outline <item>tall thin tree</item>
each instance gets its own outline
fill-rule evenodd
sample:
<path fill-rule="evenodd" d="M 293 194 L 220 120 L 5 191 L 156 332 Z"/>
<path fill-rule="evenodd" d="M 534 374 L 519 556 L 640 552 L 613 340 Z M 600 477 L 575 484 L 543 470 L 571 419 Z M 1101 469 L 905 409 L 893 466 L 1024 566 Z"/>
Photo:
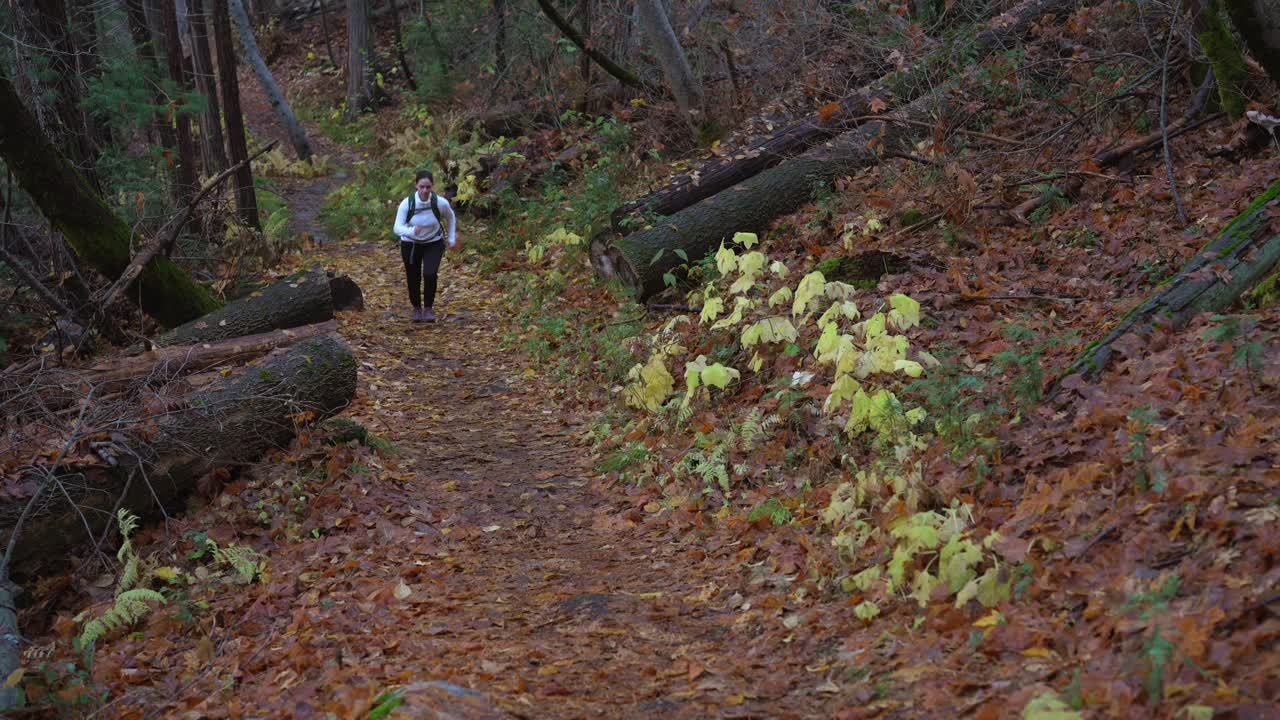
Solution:
<path fill-rule="evenodd" d="M 204 6 L 204 0 L 187 0 L 188 10 L 188 24 L 191 41 L 196 86 L 204 101 L 200 120 L 202 157 L 206 173 L 212 175 L 228 167 L 227 157 L 222 129 L 221 106 L 218 95 L 209 36 L 209 21 Z"/>
<path fill-rule="evenodd" d="M 694 77 L 685 54 L 672 28 L 661 0 L 635 0 L 642 25 L 658 58 L 680 111 L 693 128 L 704 122 L 703 92 L 701 85 Z"/>
<path fill-rule="evenodd" d="M 234 164 L 240 163 L 248 158 L 245 130 L 241 109 L 235 56 L 231 33 L 228 0 L 214 0 L 213 25 L 229 153 L 229 161 Z M 261 230 L 251 170 L 248 163 L 243 163 L 232 182 L 235 186 L 238 212 L 244 223 L 255 229 Z"/>
<path fill-rule="evenodd" d="M 276 82 L 259 49 L 247 14 L 241 0 L 229 0 L 230 11 L 239 31 L 243 50 L 269 102 L 281 123 L 285 128 L 291 143 L 299 159 L 305 161 L 310 159 L 312 152 L 306 132 L 299 122 L 282 90 Z"/>
<path fill-rule="evenodd" d="M 183 97 L 170 98 L 169 111 L 175 120 L 178 155 L 177 174 L 178 182 L 174 193 L 178 206 L 185 206 L 194 194 L 196 187 L 195 149 L 190 115 L 181 109 Z M 178 28 L 175 0 L 161 0 L 158 6 L 165 34 L 165 45 L 169 78 L 182 94 L 190 93 L 184 66 L 183 53 Z"/>
<path fill-rule="evenodd" d="M 348 117 L 353 117 L 369 109 L 373 102 L 372 60 L 373 46 L 372 30 L 369 17 L 367 0 L 348 0 L 348 47 L 346 112 Z"/>

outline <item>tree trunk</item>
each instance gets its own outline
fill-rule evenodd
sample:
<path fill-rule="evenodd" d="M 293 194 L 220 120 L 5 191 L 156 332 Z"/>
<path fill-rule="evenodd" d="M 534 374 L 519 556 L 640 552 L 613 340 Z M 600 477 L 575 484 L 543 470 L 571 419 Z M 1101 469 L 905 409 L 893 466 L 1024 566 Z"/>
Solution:
<path fill-rule="evenodd" d="M 43 213 L 75 249 L 78 256 L 109 278 L 117 278 L 129 264 L 134 240 L 131 228 L 115 215 L 42 132 L 29 111 L 22 105 L 9 81 L 0 75 L 0 106 L 6 109 L 0 116 L 0 156 Z M 196 284 L 179 268 L 166 258 L 160 257 L 150 264 L 139 280 L 139 295 L 142 309 L 165 326 L 174 326 L 218 308 L 218 302 L 202 287 Z"/>
<path fill-rule="evenodd" d="M 684 263 L 695 264 L 736 232 L 763 231 L 776 218 L 794 211 L 811 199 L 815 186 L 875 164 L 887 153 L 909 151 L 914 137 L 899 125 L 873 121 L 864 125 L 800 156 L 761 173 L 726 192 L 686 208 L 649 229 L 609 242 L 599 238 L 592 242 L 590 252 L 592 263 L 601 275 L 619 278 L 642 301 L 665 288 L 667 275 Z M 904 110 L 921 110 L 925 103 L 918 101 Z M 683 249 L 687 262 L 674 252 Z"/>
<path fill-rule="evenodd" d="M 664 187 L 613 212 L 614 231 L 624 234 L 632 230 L 627 219 L 647 214 L 670 215 L 716 194 L 853 127 L 859 118 L 898 104 L 913 101 L 929 84 L 922 81 L 939 63 L 949 63 L 952 50 L 944 49 L 906 70 L 889 74 L 843 101 L 837 112 L 825 117 L 815 116 L 779 130 L 769 137 L 732 157 L 709 161 L 694 172 L 678 177 Z M 1010 42 L 1026 33 L 1046 15 L 1063 15 L 1073 9 L 1078 0 L 1026 0 L 992 23 L 975 37 L 972 46 L 972 54 L 976 60 L 1008 47 Z"/>
<path fill-rule="evenodd" d="M 338 66 L 331 42 L 328 15 L 324 0 L 317 0 L 320 10 L 322 31 L 324 38 L 327 55 L 332 66 L 336 68 Z"/>
<path fill-rule="evenodd" d="M 356 364 L 350 348 L 337 336 L 321 336 L 297 343 L 181 399 L 181 407 L 160 412 L 147 440 L 130 436 L 124 443 L 131 449 L 112 458 L 117 466 L 68 464 L 58 474 L 66 494 L 52 488 L 39 493 L 34 510 L 20 530 L 11 563 L 13 572 L 28 574 L 64 563 L 69 550 L 88 540 L 85 522 L 97 533 L 102 531 L 116 504 L 144 517 L 175 509 L 195 488 L 199 479 L 217 468 L 254 462 L 270 449 L 286 446 L 294 434 L 300 413 L 313 413 L 316 420 L 329 417 L 348 404 L 355 394 Z M 0 544 L 5 544 L 30 498 L 7 497 L 0 506 Z"/>
<path fill-rule="evenodd" d="M 495 42 L 494 46 L 496 74 L 499 80 L 505 76 L 507 68 L 506 47 L 507 40 L 506 35 L 506 5 L 505 0 L 494 0 L 493 5 L 495 28 Z"/>
<path fill-rule="evenodd" d="M 393 38 L 397 60 L 401 69 L 405 76 L 406 81 L 412 91 L 417 93 L 418 87 L 416 81 L 407 60 L 401 26 L 400 13 L 397 0 L 390 0 L 390 7 L 392 19 Z"/>
<path fill-rule="evenodd" d="M 215 73 L 209 39 L 209 22 L 203 7 L 204 0 L 187 0 L 189 12 L 189 25 L 196 82 L 196 86 L 204 101 L 200 124 L 201 134 L 202 157 L 206 174 L 213 175 L 225 169 L 228 164 L 221 124 L 221 111 L 215 78 Z"/>
<path fill-rule="evenodd" d="M 86 122 L 87 116 L 80 107 L 83 96 L 81 75 L 77 67 L 79 52 L 71 32 L 72 24 L 66 0 L 19 0 L 14 20 L 21 40 L 14 45 L 19 58 L 39 56 L 45 66 L 38 79 L 33 73 L 26 73 L 27 82 L 32 83 L 30 101 L 42 128 L 95 188 L 98 184 L 95 165 L 98 153 L 91 143 L 92 134 Z M 45 78 L 51 78 L 47 87 L 41 84 Z"/>
<path fill-rule="evenodd" d="M 127 11 L 128 23 L 144 78 L 158 80 L 161 68 L 158 47 L 158 39 L 153 36 L 147 21 L 144 0 L 123 0 Z M 159 143 L 166 153 L 176 152 L 176 136 L 160 109 L 166 105 L 166 98 L 156 82 L 152 97 L 157 110 L 152 128 L 155 140 Z"/>
<path fill-rule="evenodd" d="M 178 154 L 177 173 L 178 181 L 175 195 L 177 207 L 185 207 L 196 190 L 197 176 L 195 165 L 195 150 L 190 116 L 178 109 L 178 102 L 175 98 L 170 105 L 170 113 L 175 116 Z M 176 87 L 185 92 L 190 92 L 183 66 L 183 55 L 178 28 L 175 0 L 162 0 L 158 6 L 163 24 L 169 77 Z"/>
<path fill-rule="evenodd" d="M 1244 39 L 1251 55 L 1256 59 L 1276 85 L 1280 87 L 1280 3 L 1266 0 L 1225 0 L 1226 6 L 1234 25 Z"/>
<path fill-rule="evenodd" d="M 1248 71 L 1245 65 L 1242 52 L 1225 20 L 1225 14 L 1218 0 L 1182 0 L 1191 18 L 1193 31 L 1213 71 L 1217 84 L 1220 104 L 1230 119 L 1235 120 L 1243 115 L 1245 107 L 1245 89 L 1248 82 Z"/>
<path fill-rule="evenodd" d="M 633 73 L 619 66 L 612 60 L 590 46 L 585 38 L 574 27 L 568 23 L 549 0 L 536 0 L 544 15 L 561 31 L 564 36 L 608 73 L 625 85 L 637 88 L 645 88 L 644 83 Z"/>
<path fill-rule="evenodd" d="M 325 322 L 216 341 L 169 347 L 104 360 L 84 369 L 55 369 L 42 374 L 39 381 L 43 387 L 62 387 L 76 390 L 87 385 L 94 387 L 96 396 L 123 390 L 128 383 L 144 378 L 150 385 L 161 385 L 176 378 L 198 373 L 215 366 L 233 362 L 244 362 L 310 338 L 337 332 L 339 328 L 336 319 Z M 52 407 L 62 407 L 57 398 L 50 398 L 42 391 L 42 398 Z M 70 393 L 66 398 L 70 403 L 81 397 L 82 393 Z"/>
<path fill-rule="evenodd" d="M 686 56 L 673 30 L 660 0 L 636 0 L 643 28 L 659 61 L 683 118 L 698 135 L 697 128 L 704 126 L 706 122 L 703 91 L 700 82 L 694 78 Z"/>
<path fill-rule="evenodd" d="M 230 29 L 228 0 L 214 0 L 214 31 L 218 57 L 218 63 L 230 163 L 237 164 L 247 159 L 248 155 L 243 117 L 241 112 L 236 62 Z M 234 179 L 238 213 L 245 224 L 251 228 L 261 231 L 251 169 L 246 162 Z"/>
<path fill-rule="evenodd" d="M 348 0 L 348 48 L 346 113 L 348 118 L 352 118 L 370 109 L 373 103 L 372 62 L 373 45 L 372 32 L 369 21 L 367 0 Z"/>
<path fill-rule="evenodd" d="M 310 159 L 312 151 L 305 131 L 297 119 L 282 91 L 260 53 L 249 19 L 240 0 L 228 0 L 231 14 L 238 28 L 243 48 L 249 63 L 260 83 L 269 102 L 286 131 L 299 160 L 306 161 Z"/>
<path fill-rule="evenodd" d="M 328 278 L 323 271 L 314 270 L 293 275 L 227 304 L 222 308 L 175 328 L 156 339 L 154 344 L 164 347 L 216 341 L 327 321 L 334 317 L 334 307 Z"/>
<path fill-rule="evenodd" d="M 1107 335 L 1091 344 L 1054 385 L 1051 395 L 1057 391 L 1067 376 L 1079 373 L 1087 379 L 1096 379 L 1114 355 L 1114 342 L 1131 333 L 1146 333 L 1158 322 L 1175 330 L 1185 325 L 1192 317 L 1201 312 L 1221 312 L 1229 307 L 1273 269 L 1280 260 L 1280 234 L 1276 234 L 1271 216 L 1280 197 L 1280 181 L 1276 181 L 1242 213 L 1232 220 L 1218 237 L 1187 263 L 1151 297 L 1126 314 Z"/>
<path fill-rule="evenodd" d="M 579 0 L 577 13 L 580 19 L 580 24 L 586 37 L 593 37 L 593 31 L 592 24 L 593 20 L 592 5 L 592 0 Z M 589 56 L 583 53 L 579 63 L 579 74 L 585 88 L 590 88 L 592 81 L 592 64 Z"/>

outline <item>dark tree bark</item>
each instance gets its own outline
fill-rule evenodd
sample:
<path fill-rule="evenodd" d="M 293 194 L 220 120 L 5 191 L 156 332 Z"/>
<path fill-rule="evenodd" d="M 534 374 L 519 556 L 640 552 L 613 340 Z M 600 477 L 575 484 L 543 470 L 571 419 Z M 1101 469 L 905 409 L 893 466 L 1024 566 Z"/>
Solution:
<path fill-rule="evenodd" d="M 1218 237 L 1187 263 L 1152 296 L 1127 313 L 1107 335 L 1091 344 L 1055 384 L 1051 394 L 1056 393 L 1065 377 L 1078 373 L 1091 380 L 1096 379 L 1114 355 L 1113 343 L 1130 333 L 1147 333 L 1157 322 L 1175 330 L 1183 326 L 1199 312 L 1222 312 L 1238 301 L 1241 296 L 1271 272 L 1280 260 L 1280 239 L 1271 216 L 1280 200 L 1280 181 L 1276 181 L 1243 212 L 1231 221 Z"/>
<path fill-rule="evenodd" d="M 592 0 L 579 0 L 577 13 L 585 37 L 593 37 L 593 23 Z M 579 73 L 585 88 L 590 88 L 592 81 L 592 63 L 589 56 L 583 53 L 579 62 Z"/>
<path fill-rule="evenodd" d="M 338 67 L 335 54 L 332 45 L 330 37 L 330 31 L 328 18 L 328 14 L 324 0 L 318 0 L 317 4 L 319 5 L 322 29 L 327 55 L 332 66 Z"/>
<path fill-rule="evenodd" d="M 112 280 L 117 277 L 129 266 L 134 239 L 131 228 L 115 215 L 41 130 L 32 115 L 22 104 L 7 78 L 0 76 L 0 106 L 6 109 L 0 116 L 0 157 L 53 225 L 62 233 L 81 259 Z M 143 310 L 165 326 L 174 326 L 215 309 L 219 304 L 204 288 L 196 284 L 179 268 L 166 258 L 156 258 L 141 275 L 138 294 Z"/>
<path fill-rule="evenodd" d="M 306 161 L 310 159 L 312 152 L 306 132 L 297 119 L 282 90 L 276 82 L 259 49 L 247 14 L 244 10 L 241 0 L 229 0 L 229 9 L 239 31 L 242 46 L 251 67 L 259 81 L 268 100 L 285 130 L 299 160 Z"/>
<path fill-rule="evenodd" d="M 222 308 L 175 328 L 156 339 L 155 344 L 159 346 L 186 345 L 201 342 L 211 342 L 327 321 L 334 317 L 334 306 L 328 277 L 321 270 L 296 274 L 272 284 L 243 298 L 228 303 Z"/>
<path fill-rule="evenodd" d="M 147 78 L 159 79 L 161 65 L 158 39 L 153 36 L 147 18 L 144 0 L 124 0 L 130 32 L 132 36 L 142 75 Z M 159 109 L 165 107 L 167 100 L 157 85 L 153 92 L 154 103 L 157 110 L 152 127 L 153 137 L 168 155 L 176 152 L 176 136 L 165 116 Z"/>
<path fill-rule="evenodd" d="M 549 0 L 536 0 L 545 15 L 561 32 L 570 41 L 604 70 L 625 85 L 637 88 L 645 88 L 645 84 L 633 73 L 619 66 L 612 60 L 593 48 L 587 41 L 559 12 Z"/>
<path fill-rule="evenodd" d="M 189 25 L 197 91 L 203 96 L 205 106 L 201 116 L 200 133 L 203 160 L 206 173 L 212 175 L 228 167 L 228 163 L 222 129 L 221 107 L 218 97 L 214 66 L 209 37 L 209 21 L 204 8 L 204 0 L 188 0 Z"/>
<path fill-rule="evenodd" d="M 493 6 L 495 29 L 495 44 L 494 48 L 496 72 L 499 78 L 504 78 L 507 68 L 506 46 L 507 42 L 506 31 L 506 0 L 494 0 Z"/>
<path fill-rule="evenodd" d="M 666 217 L 718 193 L 855 126 L 858 118 L 913 100 L 928 88 L 927 76 L 939 63 L 950 62 L 949 52 L 943 51 L 906 70 L 889 74 L 843 101 L 838 111 L 828 117 L 815 116 L 779 130 L 767 138 L 729 158 L 712 160 L 691 173 L 679 176 L 662 188 L 613 212 L 614 231 L 624 234 L 629 231 L 627 218 L 650 213 Z M 973 41 L 973 54 L 977 59 L 1007 47 L 1010 42 L 1026 33 L 1046 15 L 1064 15 L 1073 9 L 1078 0 L 1026 0 L 983 31 Z"/>
<path fill-rule="evenodd" d="M 66 0 L 18 0 L 15 21 L 20 41 L 16 46 L 17 58 L 23 62 L 39 62 L 48 68 L 41 76 L 54 78 L 47 86 L 33 86 L 29 98 L 41 126 L 65 152 L 68 159 L 75 164 L 95 188 L 98 184 L 96 173 L 97 152 L 91 140 L 93 133 L 87 122 L 88 116 L 80 107 L 83 96 L 83 85 L 77 65 L 80 53 L 71 31 L 72 23 Z M 27 82 L 36 83 L 40 81 L 28 77 Z"/>
<path fill-rule="evenodd" d="M 1219 102 L 1230 119 L 1242 117 L 1245 107 L 1245 89 L 1248 82 L 1248 73 L 1242 53 L 1225 19 L 1226 15 L 1219 0 L 1183 0 L 1183 4 L 1191 18 L 1194 33 L 1213 71 L 1217 83 Z"/>
<path fill-rule="evenodd" d="M 416 81 L 407 60 L 401 26 L 400 11 L 396 0 L 390 0 L 390 9 L 392 17 L 392 26 L 397 60 L 401 69 L 405 76 L 406 81 L 412 91 L 417 92 L 418 88 Z"/>
<path fill-rule="evenodd" d="M 696 263 L 736 232 L 762 231 L 777 217 L 793 212 L 811 199 L 815 186 L 878 163 L 887 154 L 910 151 L 915 136 L 898 124 L 873 121 L 840 136 L 822 146 L 758 174 L 725 193 L 704 200 L 664 219 L 652 228 L 612 241 L 597 237 L 590 249 L 592 263 L 602 276 L 619 278 L 641 301 L 665 289 L 664 276 L 685 262 L 674 250 L 682 249 L 689 263 Z M 904 109 L 915 119 L 928 118 L 921 100 Z"/>
<path fill-rule="evenodd" d="M 175 101 L 171 106 L 170 112 L 176 116 L 177 147 L 178 151 L 177 173 L 178 181 L 175 196 L 179 207 L 185 206 L 190 200 L 196 189 L 195 148 L 190 115 L 179 110 Z M 174 0 L 161 0 L 159 7 L 164 29 L 168 71 L 170 80 L 184 92 L 191 92 L 183 66 L 183 55 L 178 28 L 176 8 Z"/>
<path fill-rule="evenodd" d="M 368 0 L 348 0 L 348 43 L 346 112 L 348 117 L 354 117 L 370 109 L 374 100 L 372 75 L 373 45 L 372 31 L 368 13 Z"/>
<path fill-rule="evenodd" d="M 95 533 L 101 532 L 117 503 L 141 517 L 155 516 L 161 509 L 174 510 L 194 490 L 199 479 L 217 468 L 252 463 L 270 449 L 286 447 L 296 432 L 298 413 L 313 413 L 316 420 L 327 418 L 346 406 L 355 395 L 356 363 L 350 348 L 337 336 L 322 336 L 299 342 L 183 398 L 182 406 L 159 416 L 147 442 L 137 440 L 132 453 L 119 455 L 117 467 L 67 465 L 58 472 L 67 495 L 52 489 L 41 492 L 19 535 L 11 558 L 12 572 L 27 574 L 64 564 L 69 550 L 88 540 L 85 520 Z M 30 498 L 7 498 L 0 507 L 0 544 L 5 544 Z"/>
<path fill-rule="evenodd" d="M 706 121 L 703 90 L 700 82 L 694 77 L 685 53 L 674 33 L 661 0 L 635 0 L 642 23 L 651 48 L 658 58 L 669 86 L 684 119 L 694 131 Z"/>
<path fill-rule="evenodd" d="M 218 66 L 226 128 L 230 163 L 235 164 L 247 160 L 248 154 L 244 124 L 240 104 L 236 63 L 230 27 L 228 0 L 214 0 L 214 33 L 218 56 Z M 234 179 L 238 213 L 245 224 L 256 230 L 261 230 L 251 168 L 246 162 Z"/>
<path fill-rule="evenodd" d="M 1226 6 L 1234 25 L 1244 39 L 1251 54 L 1266 71 L 1268 75 L 1276 85 L 1280 87 L 1280 3 L 1263 0 L 1225 0 Z"/>

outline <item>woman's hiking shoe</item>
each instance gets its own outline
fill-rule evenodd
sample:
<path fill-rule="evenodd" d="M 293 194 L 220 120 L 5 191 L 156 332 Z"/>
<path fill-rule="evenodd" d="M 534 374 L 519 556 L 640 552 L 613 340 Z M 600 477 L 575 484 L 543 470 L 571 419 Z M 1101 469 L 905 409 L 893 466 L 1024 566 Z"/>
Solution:
<path fill-rule="evenodd" d="M 432 323 L 436 322 L 437 316 L 432 308 L 425 308 L 422 312 L 421 317 L 421 321 L 425 322 Z"/>
<path fill-rule="evenodd" d="M 419 308 L 413 308 L 411 322 L 422 322 L 424 319 L 424 315 L 423 311 Z"/>

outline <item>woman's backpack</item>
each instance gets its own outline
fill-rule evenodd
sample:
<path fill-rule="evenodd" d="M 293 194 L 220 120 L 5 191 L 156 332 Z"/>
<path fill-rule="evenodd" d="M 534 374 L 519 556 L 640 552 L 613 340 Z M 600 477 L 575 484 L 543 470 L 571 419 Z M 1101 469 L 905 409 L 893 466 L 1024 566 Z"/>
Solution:
<path fill-rule="evenodd" d="M 429 197 L 430 209 L 441 228 L 443 231 L 443 224 L 440 213 L 438 197 L 433 191 Z M 416 192 L 408 197 L 404 223 L 406 225 L 410 224 L 410 220 L 416 212 Z"/>

